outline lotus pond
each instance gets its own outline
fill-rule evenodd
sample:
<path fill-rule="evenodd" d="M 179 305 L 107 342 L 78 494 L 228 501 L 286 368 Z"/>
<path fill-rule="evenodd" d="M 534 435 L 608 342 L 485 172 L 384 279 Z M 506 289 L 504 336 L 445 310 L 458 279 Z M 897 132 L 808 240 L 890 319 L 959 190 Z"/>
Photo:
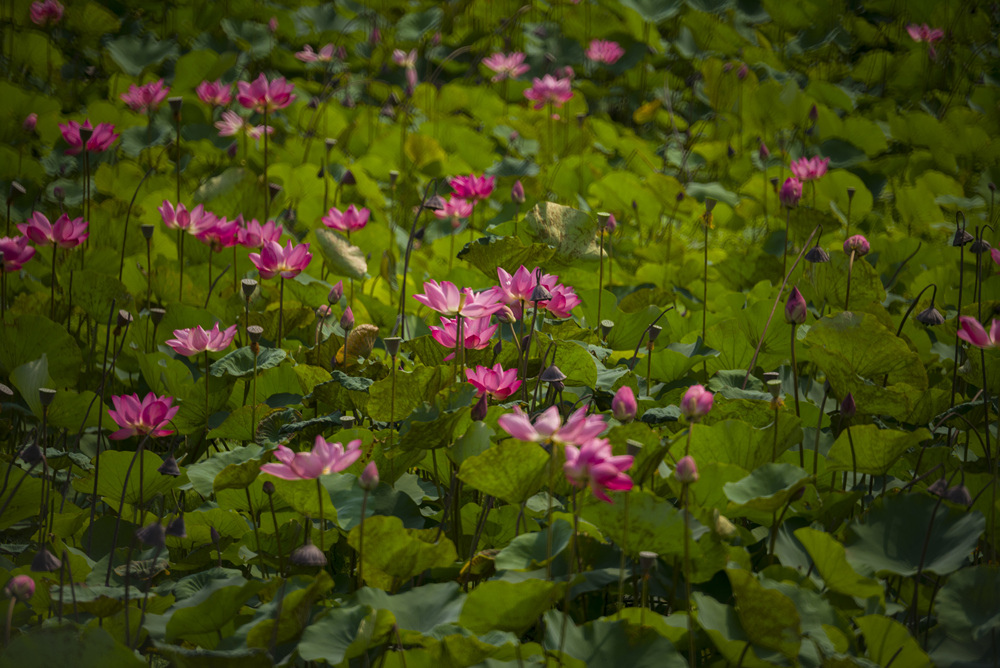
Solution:
<path fill-rule="evenodd" d="M 998 661 L 1000 412 L 1000 256 L 994 181 L 1000 180 L 1000 12 L 994 3 L 868 0 L 373 1 L 369 2 L 13 0 L 0 4 L 0 180 L 6 196 L 0 255 L 0 579 L 6 612 L 0 666 L 308 666 L 957 666 L 995 666 Z"/>

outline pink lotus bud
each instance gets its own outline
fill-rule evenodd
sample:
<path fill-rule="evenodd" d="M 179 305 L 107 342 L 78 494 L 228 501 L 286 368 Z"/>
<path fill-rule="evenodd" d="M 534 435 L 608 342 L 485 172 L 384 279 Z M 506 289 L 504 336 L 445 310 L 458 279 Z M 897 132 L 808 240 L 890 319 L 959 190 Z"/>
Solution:
<path fill-rule="evenodd" d="M 856 404 L 852 394 L 850 392 L 844 397 L 840 407 L 840 413 L 842 418 L 849 419 L 853 417 L 856 413 Z"/>
<path fill-rule="evenodd" d="M 674 472 L 676 479 L 683 484 L 690 484 L 695 482 L 699 479 L 699 475 L 696 463 L 693 457 L 688 455 L 678 461 Z"/>
<path fill-rule="evenodd" d="M 29 113 L 23 122 L 23 127 L 24 131 L 30 133 L 34 132 L 36 127 L 37 121 L 37 113 Z"/>
<path fill-rule="evenodd" d="M 807 306 L 806 301 L 797 287 L 794 287 L 786 302 L 785 309 L 785 318 L 787 323 L 797 325 L 805 323 L 807 315 Z"/>
<path fill-rule="evenodd" d="M 364 469 L 359 479 L 359 484 L 363 490 L 370 492 L 375 490 L 379 483 L 379 473 L 375 461 L 370 461 Z"/>
<path fill-rule="evenodd" d="M 511 197 L 512 201 L 518 204 L 524 203 L 526 199 L 524 189 L 522 183 L 518 179 L 512 187 L 511 193 Z"/>
<path fill-rule="evenodd" d="M 779 192 L 779 200 L 782 205 L 790 209 L 797 206 L 802 196 L 802 185 L 800 181 L 793 177 L 789 177 L 782 186 Z"/>
<path fill-rule="evenodd" d="M 701 385 L 697 384 L 690 387 L 683 397 L 680 405 L 680 409 L 683 415 L 690 421 L 695 422 L 707 414 L 711 410 L 714 400 L 714 395 Z"/>
<path fill-rule="evenodd" d="M 279 24 L 277 18 L 274 16 L 272 16 L 268 23 L 268 30 L 273 34 L 277 32 Z"/>
<path fill-rule="evenodd" d="M 4 588 L 5 595 L 10 598 L 23 602 L 29 599 L 33 596 L 35 589 L 35 582 L 29 575 L 23 574 L 15 576 L 8 581 Z"/>
<path fill-rule="evenodd" d="M 637 402 L 633 391 L 629 386 L 623 385 L 617 392 L 612 401 L 612 413 L 615 418 L 622 422 L 630 422 L 635 419 L 637 412 Z"/>
<path fill-rule="evenodd" d="M 342 280 L 335 284 L 329 293 L 328 297 L 328 301 L 332 304 L 338 303 L 343 296 L 344 289 Z"/>
<path fill-rule="evenodd" d="M 343 313 L 340 320 L 340 324 L 343 329 L 347 331 L 353 328 L 355 323 L 355 319 L 351 308 L 347 307 Z"/>
<path fill-rule="evenodd" d="M 860 235 L 855 235 L 848 238 L 844 243 L 844 252 L 849 254 L 853 251 L 858 257 L 866 255 L 870 249 L 870 244 L 864 236 Z"/>

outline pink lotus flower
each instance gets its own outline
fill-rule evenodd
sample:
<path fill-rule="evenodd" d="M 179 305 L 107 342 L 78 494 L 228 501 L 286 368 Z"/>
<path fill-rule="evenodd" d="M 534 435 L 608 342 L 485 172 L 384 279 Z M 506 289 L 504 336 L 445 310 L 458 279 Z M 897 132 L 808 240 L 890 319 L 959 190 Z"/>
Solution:
<path fill-rule="evenodd" d="M 35 131 L 37 123 L 37 118 L 38 118 L 36 113 L 29 113 L 25 118 L 22 125 L 23 130 L 28 133 L 32 133 Z"/>
<path fill-rule="evenodd" d="M 138 86 L 131 84 L 128 91 L 120 95 L 120 99 L 126 103 L 133 111 L 140 113 L 155 112 L 167 98 L 170 88 L 166 86 L 164 80 L 160 80 Z"/>
<path fill-rule="evenodd" d="M 790 177 L 786 179 L 779 192 L 779 200 L 782 205 L 790 209 L 795 208 L 798 204 L 802 196 L 802 183 L 794 177 Z"/>
<path fill-rule="evenodd" d="M 492 288 L 497 298 L 511 308 L 515 318 L 520 319 L 522 315 L 522 303 L 530 303 L 536 284 L 537 268 L 529 272 L 522 264 L 513 276 L 500 267 L 497 268 L 499 287 Z M 542 274 L 538 283 L 552 295 L 552 299 L 539 301 L 536 306 L 547 309 L 554 317 L 567 318 L 571 317 L 570 311 L 582 302 L 572 288 L 558 284 L 558 275 Z"/>
<path fill-rule="evenodd" d="M 563 426 L 557 406 L 553 406 L 536 417 L 533 424 L 530 417 L 515 405 L 514 412 L 501 415 L 497 423 L 512 436 L 522 441 L 547 442 L 566 444 L 581 445 L 599 436 L 607 428 L 602 415 L 586 415 L 587 407 L 585 406 L 575 411 Z"/>
<path fill-rule="evenodd" d="M 18 237 L 0 237 L 0 259 L 2 259 L 2 267 L 4 272 L 11 272 L 18 271 L 36 254 L 36 249 L 29 245 L 29 238 L 26 236 Z"/>
<path fill-rule="evenodd" d="M 288 107 L 296 97 L 293 93 L 294 86 L 281 77 L 269 82 L 263 73 L 256 80 L 250 83 L 241 81 L 237 83 L 238 89 L 237 102 L 246 108 L 255 110 L 260 113 L 276 111 Z"/>
<path fill-rule="evenodd" d="M 821 158 L 817 156 L 811 158 L 802 158 L 791 162 L 790 168 L 795 177 L 800 181 L 817 180 L 827 173 L 830 158 Z"/>
<path fill-rule="evenodd" d="M 846 254 L 854 253 L 858 257 L 866 255 L 870 250 L 870 245 L 866 238 L 862 235 L 854 235 L 845 240 L 843 245 L 843 249 Z"/>
<path fill-rule="evenodd" d="M 238 229 L 238 243 L 243 246 L 250 249 L 259 249 L 268 241 L 278 242 L 283 232 L 282 226 L 276 225 L 273 220 L 269 221 L 262 225 L 255 219 L 253 219 L 246 223 L 245 227 L 241 225 Z M 242 216 L 238 216 L 236 220 L 242 224 Z"/>
<path fill-rule="evenodd" d="M 296 452 L 281 444 L 273 453 L 280 463 L 268 463 L 261 466 L 261 471 L 285 480 L 304 480 L 315 479 L 330 473 L 343 471 L 356 461 L 362 453 L 361 449 L 362 441 L 358 439 L 350 441 L 345 448 L 341 443 L 328 443 L 321 435 L 317 435 L 311 452 Z"/>
<path fill-rule="evenodd" d="M 466 368 L 465 372 L 468 382 L 478 390 L 478 396 L 485 394 L 498 401 L 503 401 L 519 389 L 522 383 L 517 377 L 517 369 L 503 370 L 502 365 L 498 363 L 492 367 L 477 366 L 475 370 Z"/>
<path fill-rule="evenodd" d="M 936 58 L 936 52 L 933 44 L 944 37 L 944 31 L 938 28 L 932 29 L 926 23 L 921 25 L 911 24 L 907 26 L 907 31 L 912 39 L 916 42 L 927 42 L 929 46 L 929 54 L 931 58 Z"/>
<path fill-rule="evenodd" d="M 71 146 L 66 152 L 67 155 L 74 155 L 84 148 L 80 134 L 80 129 L 94 129 L 93 133 L 87 144 L 86 149 L 91 152 L 102 152 L 110 148 L 120 135 L 115 133 L 113 124 L 101 123 L 92 128 L 89 120 L 85 120 L 82 126 L 77 121 L 71 120 L 66 124 L 58 124 L 64 140 Z"/>
<path fill-rule="evenodd" d="M 40 212 L 34 212 L 28 224 L 17 224 L 19 230 L 36 244 L 41 245 L 56 245 L 64 249 L 74 248 L 84 242 L 89 236 L 88 223 L 80 217 L 71 220 L 65 212 L 54 223 L 50 223 L 46 216 Z"/>
<path fill-rule="evenodd" d="M 214 82 L 204 81 L 196 87 L 196 94 L 203 103 L 215 106 L 226 106 L 232 101 L 232 86 L 222 84 L 220 79 Z"/>
<path fill-rule="evenodd" d="M 463 348 L 467 350 L 479 350 L 488 347 L 491 339 L 498 329 L 498 324 L 491 325 L 489 316 L 481 318 L 470 318 L 463 320 L 462 327 Z M 447 349 L 455 349 L 457 344 L 457 319 L 441 317 L 442 327 L 433 326 L 429 328 L 433 339 Z M 454 357 L 454 351 L 444 359 L 448 361 Z"/>
<path fill-rule="evenodd" d="M 595 438 L 586 442 L 579 448 L 570 444 L 565 447 L 566 460 L 564 466 L 564 471 L 569 482 L 577 487 L 589 485 L 594 495 L 601 500 L 612 503 L 611 499 L 607 494 L 607 490 L 627 491 L 632 489 L 633 483 L 630 477 L 624 473 L 633 463 L 633 457 L 629 455 L 614 456 L 608 440 Z"/>
<path fill-rule="evenodd" d="M 203 205 L 199 204 L 189 211 L 181 202 L 176 207 L 165 199 L 163 203 L 158 209 L 165 226 L 169 229 L 180 229 L 196 236 L 215 225 L 218 218 L 215 214 L 205 210 Z"/>
<path fill-rule="evenodd" d="M 417 53 L 416 49 L 406 52 L 401 49 L 394 49 L 392 56 L 392 60 L 396 65 L 408 68 L 416 68 Z"/>
<path fill-rule="evenodd" d="M 495 177 L 477 176 L 474 173 L 467 176 L 458 176 L 449 180 L 449 185 L 452 189 L 455 196 L 462 199 L 469 200 L 477 200 L 481 201 L 489 198 L 495 188 Z"/>
<path fill-rule="evenodd" d="M 615 63 L 624 55 L 625 51 L 617 42 L 604 40 L 592 40 L 586 52 L 587 58 L 593 61 L 610 65 Z"/>
<path fill-rule="evenodd" d="M 113 440 L 120 440 L 133 436 L 145 436 L 156 437 L 170 435 L 173 431 L 161 428 L 173 419 L 179 410 L 179 406 L 172 406 L 173 397 L 158 397 L 150 391 L 141 402 L 137 394 L 115 396 L 111 397 L 114 409 L 107 412 L 121 428 L 108 436 Z"/>
<path fill-rule="evenodd" d="M 324 63 L 333 61 L 334 45 L 331 43 L 322 47 L 318 53 L 309 45 L 305 45 L 302 51 L 296 53 L 295 57 L 301 61 L 307 63 L 323 62 Z"/>
<path fill-rule="evenodd" d="M 443 208 L 435 210 L 434 213 L 438 219 L 450 221 L 453 228 L 457 228 L 461 225 L 461 221 L 472 215 L 473 209 L 473 203 L 452 195 L 449 199 L 445 200 Z"/>
<path fill-rule="evenodd" d="M 546 308 L 550 314 L 557 318 L 564 319 L 570 318 L 572 309 L 579 305 L 582 301 L 575 293 L 574 288 L 559 284 L 550 289 L 552 295 L 552 299 L 538 302 L 538 306 Z"/>
<path fill-rule="evenodd" d="M 990 252 L 992 260 L 995 262 L 993 263 L 1000 265 L 1000 249 L 996 248 L 991 248 Z"/>
<path fill-rule="evenodd" d="M 308 252 L 309 243 L 300 244 L 294 247 L 291 241 L 286 242 L 284 248 L 278 243 L 274 241 L 265 241 L 259 253 L 249 253 L 249 258 L 257 268 L 262 279 L 269 279 L 279 275 L 283 278 L 293 278 L 306 268 L 311 260 L 312 254 Z"/>
<path fill-rule="evenodd" d="M 56 0 L 33 1 L 30 8 L 30 15 L 31 21 L 37 25 L 43 26 L 55 24 L 59 22 L 63 16 L 64 8 L 62 4 Z"/>
<path fill-rule="evenodd" d="M 1000 344 L 1000 319 L 994 319 L 988 333 L 975 317 L 964 316 L 960 316 L 960 329 L 957 334 L 959 338 L 978 348 L 993 348 Z"/>
<path fill-rule="evenodd" d="M 623 385 L 616 393 L 612 401 L 612 413 L 615 418 L 622 422 L 630 422 L 635 419 L 637 412 L 637 402 L 633 391 L 628 385 Z"/>
<path fill-rule="evenodd" d="M 363 207 L 359 209 L 351 203 L 343 213 L 335 207 L 331 208 L 326 215 L 321 219 L 324 225 L 331 229 L 342 231 L 354 231 L 359 230 L 365 227 L 369 221 L 370 213 L 369 209 Z"/>
<path fill-rule="evenodd" d="M 689 387 L 682 399 L 680 406 L 681 413 L 691 422 L 696 422 L 709 413 L 714 403 L 714 395 L 706 389 L 702 385 L 698 384 Z"/>
<path fill-rule="evenodd" d="M 208 351 L 215 352 L 226 349 L 231 343 L 237 330 L 237 325 L 233 325 L 224 330 L 220 331 L 218 322 L 216 322 L 211 330 L 207 331 L 200 326 L 190 328 L 173 330 L 174 338 L 164 342 L 179 354 L 188 357 Z"/>
<path fill-rule="evenodd" d="M 431 280 L 423 283 L 425 294 L 414 294 L 413 298 L 422 304 L 444 315 L 453 317 L 460 316 L 467 318 L 485 318 L 499 311 L 504 304 L 497 302 L 491 290 L 475 293 L 469 288 L 464 288 L 460 291 L 453 283 L 446 281 L 438 282 Z"/>
<path fill-rule="evenodd" d="M 195 236 L 201 241 L 209 245 L 213 251 L 218 252 L 225 248 L 229 248 L 237 245 L 240 228 L 238 219 L 228 220 L 224 217 L 215 219 L 215 223 L 199 231 Z"/>
<path fill-rule="evenodd" d="M 532 87 L 524 91 L 525 97 L 535 102 L 534 109 L 540 110 L 547 104 L 551 104 L 556 107 L 560 107 L 573 96 L 570 78 L 557 78 L 547 74 L 540 79 L 534 77 Z"/>
<path fill-rule="evenodd" d="M 507 54 L 501 52 L 497 52 L 483 59 L 481 63 L 495 73 L 491 80 L 496 83 L 506 78 L 516 79 L 530 69 L 529 66 L 524 64 L 525 54 L 521 52 L 514 52 Z"/>
<path fill-rule="evenodd" d="M 238 135 L 245 133 L 255 140 L 259 140 L 265 131 L 270 135 L 274 133 L 274 126 L 256 125 L 249 122 L 237 113 L 231 110 L 227 110 L 222 113 L 220 120 L 215 122 L 215 126 L 219 131 L 219 136 L 225 137 Z"/>

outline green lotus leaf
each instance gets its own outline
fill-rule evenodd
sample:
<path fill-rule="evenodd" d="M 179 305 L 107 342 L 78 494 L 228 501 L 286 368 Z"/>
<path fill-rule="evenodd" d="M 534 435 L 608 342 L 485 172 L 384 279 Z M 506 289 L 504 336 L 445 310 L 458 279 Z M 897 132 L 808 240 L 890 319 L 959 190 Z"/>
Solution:
<path fill-rule="evenodd" d="M 579 210 L 551 202 L 541 202 L 524 216 L 524 222 L 534 238 L 541 242 L 555 247 L 557 256 L 561 261 L 583 260 L 597 260 L 599 256 L 599 244 L 596 217 Z"/>
<path fill-rule="evenodd" d="M 475 489 L 513 504 L 522 503 L 539 491 L 545 482 L 550 457 L 538 444 L 508 439 L 488 449 L 481 454 L 469 457 L 462 462 L 458 475 L 461 480 Z"/>
<path fill-rule="evenodd" d="M 888 617 L 877 615 L 868 615 L 854 619 L 866 641 L 867 656 L 879 666 L 888 666 L 895 657 L 908 667 L 921 668 L 931 668 L 932 662 L 905 626 Z"/>
<path fill-rule="evenodd" d="M 117 506 L 124 490 L 124 502 L 134 506 L 139 505 L 139 501 L 148 502 L 160 493 L 165 494 L 184 482 L 181 478 L 160 474 L 158 470 L 164 461 L 159 455 L 143 450 L 137 457 L 134 452 L 106 450 L 99 455 L 100 474 L 98 479 L 97 494 Z M 93 492 L 94 471 L 87 476 L 73 480 L 73 487 L 80 493 L 89 494 Z"/>
<path fill-rule="evenodd" d="M 467 597 L 462 608 L 459 623 L 474 633 L 485 633 L 492 630 L 506 631 L 521 634 L 536 622 L 538 618 L 564 595 L 566 584 L 533 579 L 520 582 L 490 581 L 478 585 Z"/>
<path fill-rule="evenodd" d="M 931 433 L 925 429 L 918 429 L 910 432 L 880 429 L 874 425 L 859 425 L 849 427 L 850 433 L 845 429 L 837 439 L 828 453 L 827 471 L 853 471 L 856 458 L 858 473 L 880 476 L 887 474 L 899 457 L 909 449 L 919 447 L 921 443 L 931 440 Z M 851 441 L 853 441 L 854 458 L 852 458 Z"/>
<path fill-rule="evenodd" d="M 864 577 L 857 573 L 847 560 L 845 547 L 829 534 L 809 527 L 804 527 L 795 531 L 794 535 L 806 549 L 817 571 L 830 590 L 864 600 L 874 597 L 883 603 L 885 598 L 885 590 L 877 581 Z"/>
<path fill-rule="evenodd" d="M 795 658 L 798 654 L 801 643 L 800 616 L 793 601 L 780 592 L 764 587 L 753 574 L 745 570 L 727 569 L 736 602 L 736 609 L 741 625 L 754 644 L 777 651 L 789 658 Z"/>
<path fill-rule="evenodd" d="M 328 265 L 333 274 L 347 278 L 362 279 L 367 275 L 367 263 L 364 252 L 359 248 L 351 244 L 343 237 L 331 230 L 323 228 L 315 231 L 315 233 L 322 256 Z"/>
<path fill-rule="evenodd" d="M 405 529 L 400 518 L 389 516 L 374 516 L 364 521 L 366 548 L 362 557 L 365 579 L 384 589 L 392 589 L 397 584 L 432 568 L 450 566 L 457 557 L 454 544 L 435 529 L 421 530 Z M 360 527 L 356 527 L 348 534 L 348 544 L 357 551 L 359 545 Z"/>
<path fill-rule="evenodd" d="M 264 448 L 255 444 L 250 444 L 230 451 L 217 453 L 206 459 L 186 467 L 188 478 L 195 490 L 207 499 L 216 491 L 223 489 L 243 489 L 255 480 L 264 456 Z"/>
<path fill-rule="evenodd" d="M 247 346 L 237 349 L 211 364 L 210 369 L 211 375 L 218 377 L 225 375 L 240 377 L 254 373 L 255 368 L 253 351 Z M 257 356 L 256 369 L 258 373 L 278 365 L 287 357 L 287 353 L 282 348 L 262 348 Z"/>
<path fill-rule="evenodd" d="M 416 449 L 429 450 L 448 446 L 454 442 L 456 428 L 466 420 L 471 412 L 470 405 L 459 409 L 442 411 L 436 407 L 428 408 L 419 408 L 411 414 L 400 429 L 400 437 L 399 446 L 404 452 Z"/>
<path fill-rule="evenodd" d="M 44 355 L 47 361 L 47 373 L 58 387 L 72 387 L 76 383 L 82 363 L 82 355 L 76 342 L 61 326 L 42 316 L 25 314 L 0 327 L 0 364 L 7 375 L 11 374 L 13 370 L 25 363 L 34 362 Z"/>
<path fill-rule="evenodd" d="M 35 629 L 29 634 L 18 635 L 5 650 L 0 665 L 4 668 L 32 665 L 53 665 L 72 656 L 74 665 L 83 668 L 140 668 L 146 664 L 132 650 L 115 641 L 105 629 L 94 626 L 80 627 L 66 625 Z"/>
<path fill-rule="evenodd" d="M 372 419 L 380 421 L 398 421 L 408 416 L 425 401 L 431 401 L 438 393 L 454 384 L 454 370 L 447 366 L 416 366 L 412 372 L 396 372 L 394 383 L 392 375 L 375 382 L 369 389 L 370 398 L 367 407 L 367 412 Z"/>
<path fill-rule="evenodd" d="M 121 36 L 109 42 L 105 47 L 116 64 L 127 74 L 134 77 L 139 76 L 146 68 L 160 63 L 167 58 L 176 58 L 178 54 L 178 47 L 176 43 L 170 40 L 160 41 L 148 33 L 143 36 L 130 34 Z"/>
<path fill-rule="evenodd" d="M 425 634 L 442 624 L 450 624 L 458 621 L 468 598 L 456 582 L 430 583 L 402 594 L 390 595 L 383 591 L 367 587 L 359 589 L 355 596 L 358 602 L 377 610 L 386 610 L 392 614 L 401 630 L 415 631 Z"/>
<path fill-rule="evenodd" d="M 378 644 L 393 631 L 395 621 L 391 613 L 384 611 L 373 612 L 368 606 L 357 605 L 333 609 L 305 629 L 297 647 L 298 654 L 307 661 L 324 661 L 332 665 L 339 665 L 345 660 L 362 654 L 370 644 Z"/>
<path fill-rule="evenodd" d="M 506 237 L 486 236 L 466 245 L 457 255 L 458 258 L 464 260 L 493 280 L 497 278 L 497 267 L 502 268 L 512 274 L 522 265 L 530 270 L 538 266 L 544 266 L 553 257 L 554 251 L 549 245 L 535 243 L 527 246 L 517 237 Z"/>
<path fill-rule="evenodd" d="M 248 647 L 267 648 L 276 642 L 282 644 L 296 640 L 304 629 L 316 600 L 321 597 L 334 587 L 334 581 L 326 571 L 320 571 L 316 577 L 307 579 L 308 584 L 290 590 L 286 589 L 282 597 L 266 606 L 260 606 L 254 620 L 248 624 L 253 626 L 246 631 L 246 643 Z M 238 630 L 236 637 L 242 635 Z"/>
<path fill-rule="evenodd" d="M 940 624 L 956 637 L 971 637 L 975 642 L 991 637 L 1000 624 L 1000 578 L 997 570 L 986 565 L 977 565 L 959 571 L 949 576 L 948 580 L 935 599 L 935 606 Z"/>
<path fill-rule="evenodd" d="M 247 581 L 239 575 L 223 580 L 216 580 L 193 595 L 178 602 L 168 612 L 169 617 L 166 626 L 166 640 L 171 641 L 193 636 L 220 631 L 229 624 L 245 603 L 264 587 L 265 583 L 258 581 Z"/>
<path fill-rule="evenodd" d="M 744 422 L 733 420 L 726 420 L 712 425 L 694 424 L 689 452 L 697 462 L 717 462 L 734 464 L 750 472 L 774 460 L 786 450 L 802 440 L 801 420 L 790 415 L 782 415 L 778 422 L 762 429 L 758 429 Z"/>
<path fill-rule="evenodd" d="M 731 503 L 729 513 L 736 517 L 747 511 L 772 513 L 784 507 L 796 493 L 803 489 L 809 477 L 807 472 L 796 466 L 785 463 L 767 463 L 755 469 L 746 477 L 736 482 L 729 482 L 724 484 L 724 493 Z"/>
<path fill-rule="evenodd" d="M 571 619 L 564 619 L 565 613 L 551 610 L 545 613 L 545 647 L 554 651 L 561 647 L 564 653 L 588 666 L 603 667 L 626 665 L 638 668 L 664 667 L 669 668 L 683 668 L 687 662 L 671 641 L 661 635 L 651 628 L 631 625 L 628 621 L 607 621 L 597 620 L 577 626 Z"/>

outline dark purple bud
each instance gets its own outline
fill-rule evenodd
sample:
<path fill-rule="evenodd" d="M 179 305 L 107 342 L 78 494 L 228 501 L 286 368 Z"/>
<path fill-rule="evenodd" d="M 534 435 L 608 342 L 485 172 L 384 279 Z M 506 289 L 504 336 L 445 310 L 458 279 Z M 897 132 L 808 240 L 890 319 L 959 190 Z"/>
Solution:
<path fill-rule="evenodd" d="M 355 323 L 353 312 L 349 306 L 344 311 L 341 317 L 340 322 L 341 328 L 347 331 L 353 328 Z"/>
<path fill-rule="evenodd" d="M 795 325 L 805 324 L 808 311 L 807 304 L 803 296 L 796 286 L 793 288 L 786 301 L 784 315 L 787 323 Z"/>
<path fill-rule="evenodd" d="M 852 393 L 848 392 L 841 403 L 840 410 L 841 416 L 846 419 L 851 419 L 856 413 L 856 405 Z"/>
<path fill-rule="evenodd" d="M 475 421 L 481 421 L 485 419 L 488 410 L 487 393 L 483 392 L 479 397 L 471 412 L 471 418 Z"/>
<path fill-rule="evenodd" d="M 338 303 L 343 296 L 344 292 L 344 288 L 342 280 L 339 281 L 333 286 L 328 295 L 328 300 L 330 304 L 334 304 Z"/>

